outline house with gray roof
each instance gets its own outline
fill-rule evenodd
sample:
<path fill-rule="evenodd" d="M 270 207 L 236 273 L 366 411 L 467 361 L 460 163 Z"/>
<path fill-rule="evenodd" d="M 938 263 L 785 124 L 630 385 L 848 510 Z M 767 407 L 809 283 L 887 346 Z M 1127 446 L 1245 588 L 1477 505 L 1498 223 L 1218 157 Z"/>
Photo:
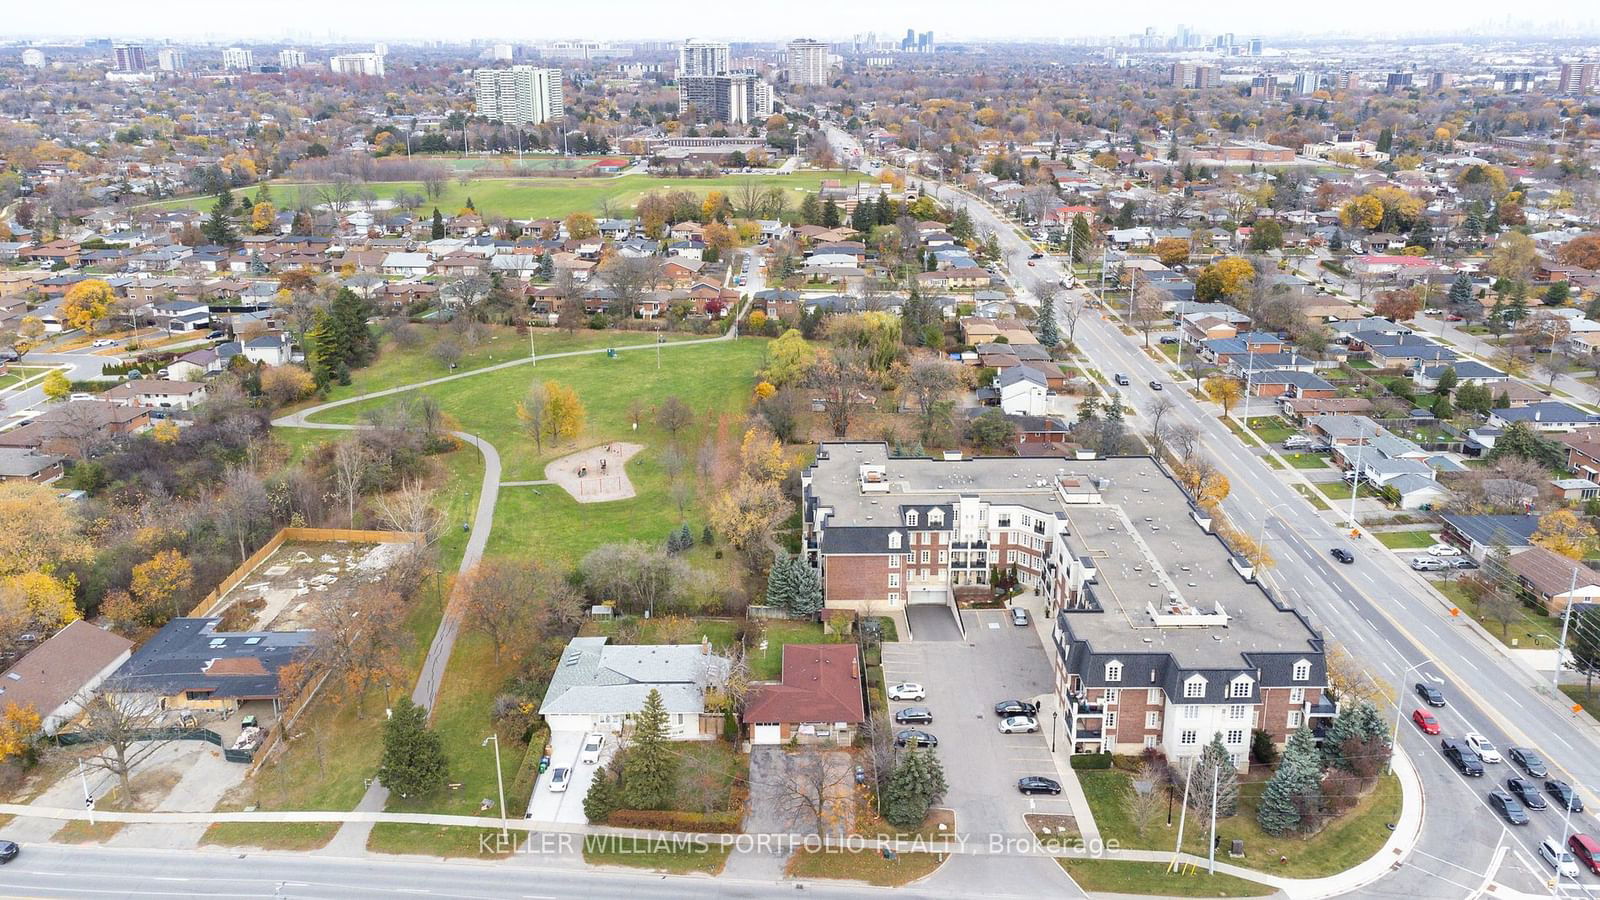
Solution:
<path fill-rule="evenodd" d="M 709 740 L 721 733 L 721 714 L 706 711 L 706 689 L 724 684 L 729 673 L 729 660 L 712 650 L 708 642 L 686 645 L 612 645 L 606 637 L 574 637 L 563 652 L 539 711 L 553 732 L 589 732 L 622 733 L 642 708 L 650 691 L 659 691 L 666 714 L 668 735 L 673 740 Z"/>
<path fill-rule="evenodd" d="M 1568 404 L 1556 401 L 1546 401 L 1525 406 L 1490 410 L 1488 424 L 1494 427 L 1506 428 L 1513 424 L 1521 422 L 1540 432 L 1570 432 L 1596 425 L 1600 418 Z"/>

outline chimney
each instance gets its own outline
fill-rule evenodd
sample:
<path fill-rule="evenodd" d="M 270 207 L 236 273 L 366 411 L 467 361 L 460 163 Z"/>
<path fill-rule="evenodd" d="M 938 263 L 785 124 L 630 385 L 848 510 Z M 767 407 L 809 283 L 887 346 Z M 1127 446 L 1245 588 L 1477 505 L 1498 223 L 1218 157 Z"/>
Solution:
<path fill-rule="evenodd" d="M 860 671 L 859 656 L 855 655 L 852 655 L 851 660 L 851 676 L 853 680 L 859 680 L 860 676 Z"/>

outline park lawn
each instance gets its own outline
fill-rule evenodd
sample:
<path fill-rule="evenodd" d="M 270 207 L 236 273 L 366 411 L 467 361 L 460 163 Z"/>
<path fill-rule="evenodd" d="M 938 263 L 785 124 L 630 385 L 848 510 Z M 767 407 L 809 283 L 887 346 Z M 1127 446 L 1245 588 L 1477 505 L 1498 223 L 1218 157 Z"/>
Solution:
<path fill-rule="evenodd" d="M 1464 613 L 1482 625 L 1485 630 L 1508 646 L 1514 645 L 1522 649 L 1555 647 L 1560 639 L 1560 619 L 1544 615 L 1525 605 L 1519 606 L 1516 618 L 1502 627 L 1501 623 L 1484 616 L 1477 603 L 1468 594 L 1458 579 L 1435 581 L 1433 586 Z"/>
<path fill-rule="evenodd" d="M 123 822 L 101 821 L 92 824 L 86 820 L 72 820 L 67 822 L 50 837 L 51 843 L 79 844 L 102 843 L 118 835 L 124 826 Z"/>
<path fill-rule="evenodd" d="M 637 628 L 637 644 L 657 644 L 670 642 L 661 634 L 663 623 L 671 623 L 678 617 L 664 616 L 648 619 L 637 616 L 620 616 L 604 621 L 589 619 L 582 627 L 580 633 L 586 636 L 606 636 L 616 642 L 616 634 L 625 624 Z M 738 624 L 735 620 L 722 618 L 698 618 L 693 620 L 692 641 L 698 643 L 702 637 L 709 640 L 714 650 L 725 651 L 731 649 L 735 641 Z"/>
<path fill-rule="evenodd" d="M 1241 782 L 1239 811 L 1233 816 L 1218 819 L 1216 833 L 1225 848 L 1236 838 L 1244 841 L 1246 857 L 1229 863 L 1285 877 L 1308 878 L 1322 877 L 1346 870 L 1378 853 L 1390 834 L 1385 824 L 1397 821 L 1401 805 L 1401 791 L 1395 775 L 1380 776 L 1375 787 L 1348 812 L 1311 836 L 1271 836 L 1262 831 L 1256 820 L 1256 810 L 1265 786 L 1265 781 Z M 1172 847 L 1174 834 L 1162 820 L 1150 826 L 1141 838 L 1124 806 L 1132 790 L 1130 775 L 1119 770 L 1088 770 L 1077 773 L 1103 838 L 1123 848 L 1165 850 Z M 1205 856 L 1210 833 L 1203 819 L 1190 815 L 1182 849 L 1197 856 Z"/>
<path fill-rule="evenodd" d="M 1081 889 L 1087 892 L 1176 897 L 1246 897 L 1265 896 L 1277 893 L 1275 888 L 1223 873 L 1208 875 L 1203 870 L 1186 874 L 1171 874 L 1166 863 L 1128 860 L 1057 857 L 1057 862 Z"/>
<path fill-rule="evenodd" d="M 1327 468 L 1329 464 L 1327 455 L 1323 454 L 1294 452 L 1281 454 L 1294 469 L 1322 469 Z"/>
<path fill-rule="evenodd" d="M 499 813 L 494 748 L 482 746 L 486 737 L 496 731 L 491 718 L 491 701 L 503 683 L 519 669 L 510 653 L 496 661 L 490 640 L 465 626 L 455 642 L 432 714 L 431 728 L 440 736 L 449 764 L 448 781 L 460 788 L 446 787 L 427 796 L 404 798 L 391 793 L 386 808 L 394 812 L 421 812 L 458 815 L 481 815 L 497 821 Z M 509 743 L 500 748 L 504 779 L 509 781 L 516 773 L 523 747 Z M 480 801 L 490 799 L 490 809 L 480 810 Z M 507 797 L 508 810 L 513 798 Z"/>
<path fill-rule="evenodd" d="M 1375 532 L 1374 536 L 1386 547 L 1392 549 L 1418 549 L 1432 546 L 1436 541 L 1432 532 L 1426 529 L 1418 530 L 1379 532 Z"/>
<path fill-rule="evenodd" d="M 199 843 L 206 845 L 248 847 L 275 850 L 289 850 L 306 851 L 320 849 L 330 841 L 340 828 L 339 823 L 293 822 L 231 822 L 210 824 Z"/>
<path fill-rule="evenodd" d="M 560 218 L 577 211 L 600 215 L 607 204 L 613 213 L 629 211 L 648 192 L 689 191 L 702 196 L 715 189 L 736 198 L 736 192 L 749 180 L 763 189 L 775 186 L 784 188 L 790 197 L 787 216 L 793 218 L 806 193 L 817 193 L 823 180 L 836 180 L 848 185 L 871 179 L 859 173 L 811 172 L 781 175 L 740 175 L 705 178 L 687 178 L 632 175 L 613 178 L 475 178 L 465 185 L 450 180 L 437 200 L 428 200 L 418 209 L 426 216 L 436 207 L 448 215 L 456 215 L 471 200 L 474 208 L 487 217 Z M 316 203 L 317 185 L 276 182 L 268 186 L 272 204 L 281 209 L 298 207 L 301 189 L 306 189 L 311 203 Z M 380 199 L 389 199 L 403 191 L 426 196 L 421 182 L 372 182 L 362 185 Z M 151 206 L 162 208 L 210 209 L 215 201 L 210 195 L 159 202 Z M 254 201 L 255 189 L 237 199 Z"/>
<path fill-rule="evenodd" d="M 714 876 L 720 874 L 726 864 L 731 848 L 723 843 L 689 843 L 679 844 L 645 838 L 637 839 L 624 836 L 592 835 L 584 839 L 583 858 L 590 865 L 616 865 L 676 874 L 701 873 Z"/>
<path fill-rule="evenodd" d="M 1263 440 L 1269 443 L 1280 444 L 1298 432 L 1278 417 L 1252 417 L 1249 421 L 1249 426 L 1252 431 Z"/>
<path fill-rule="evenodd" d="M 824 636 L 821 624 L 805 621 L 768 620 L 763 629 L 761 639 L 767 645 L 763 651 L 759 642 L 749 650 L 748 660 L 753 678 L 764 681 L 775 681 L 781 679 L 783 646 L 791 643 L 802 644 L 831 643 L 838 642 L 838 636 Z"/>
<path fill-rule="evenodd" d="M 515 832 L 510 835 L 510 843 L 501 842 L 498 827 L 442 826 L 418 824 L 381 822 L 374 824 L 366 846 L 368 851 L 390 854 L 411 854 L 447 858 L 499 859 L 508 857 L 516 851 L 514 845 L 522 838 Z M 498 825 L 497 819 L 491 823 Z"/>
<path fill-rule="evenodd" d="M 897 853 L 894 860 L 885 859 L 877 849 L 824 851 L 801 849 L 793 853 L 785 871 L 787 877 L 793 879 L 833 879 L 865 882 L 873 886 L 886 887 L 902 886 L 932 874 L 944 861 L 943 855 L 925 852 Z"/>

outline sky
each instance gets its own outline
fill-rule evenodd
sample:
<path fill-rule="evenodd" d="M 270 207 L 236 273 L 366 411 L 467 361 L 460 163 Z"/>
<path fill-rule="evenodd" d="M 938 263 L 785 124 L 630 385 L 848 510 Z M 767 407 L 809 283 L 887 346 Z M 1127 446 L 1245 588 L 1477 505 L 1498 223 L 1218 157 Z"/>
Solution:
<path fill-rule="evenodd" d="M 1130 34 L 1151 26 L 1166 34 L 1182 23 L 1199 32 L 1274 35 L 1443 33 L 1446 28 L 1493 34 L 1600 34 L 1600 6 L 1592 0 L 1544 0 L 1508 17 L 1504 0 L 1359 0 L 1278 2 L 1268 7 L 1267 0 L 1144 0 L 1138 4 L 1042 2 L 1038 0 L 809 0 L 794 2 L 763 0 L 667 2 L 660 0 L 606 0 L 596 3 L 543 0 L 472 0 L 459 6 L 428 0 L 276 0 L 249 6 L 246 14 L 226 12 L 211 0 L 163 0 L 154 16 L 149 5 L 118 0 L 77 0 L 67 18 L 52 4 L 18 3 L 6 15 L 6 31 L 11 37 L 79 37 L 278 42 L 287 39 L 303 42 L 386 40 L 482 40 L 530 43 L 563 38 L 610 40 L 672 40 L 690 37 L 763 41 L 805 36 L 838 41 L 860 32 L 903 35 L 905 29 L 932 30 L 940 41 L 1021 39 L 1032 40 Z M 96 31 L 79 32 L 89 22 Z"/>

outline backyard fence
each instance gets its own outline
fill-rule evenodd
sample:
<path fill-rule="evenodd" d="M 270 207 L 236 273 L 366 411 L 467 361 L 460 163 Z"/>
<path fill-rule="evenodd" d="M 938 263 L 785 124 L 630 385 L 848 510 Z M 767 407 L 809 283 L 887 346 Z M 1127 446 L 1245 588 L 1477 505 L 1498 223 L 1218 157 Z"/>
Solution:
<path fill-rule="evenodd" d="M 412 532 L 296 527 L 286 527 L 281 529 L 224 579 L 188 613 L 190 617 L 206 616 L 223 597 L 243 580 L 287 541 L 396 543 L 418 541 L 422 536 Z"/>

